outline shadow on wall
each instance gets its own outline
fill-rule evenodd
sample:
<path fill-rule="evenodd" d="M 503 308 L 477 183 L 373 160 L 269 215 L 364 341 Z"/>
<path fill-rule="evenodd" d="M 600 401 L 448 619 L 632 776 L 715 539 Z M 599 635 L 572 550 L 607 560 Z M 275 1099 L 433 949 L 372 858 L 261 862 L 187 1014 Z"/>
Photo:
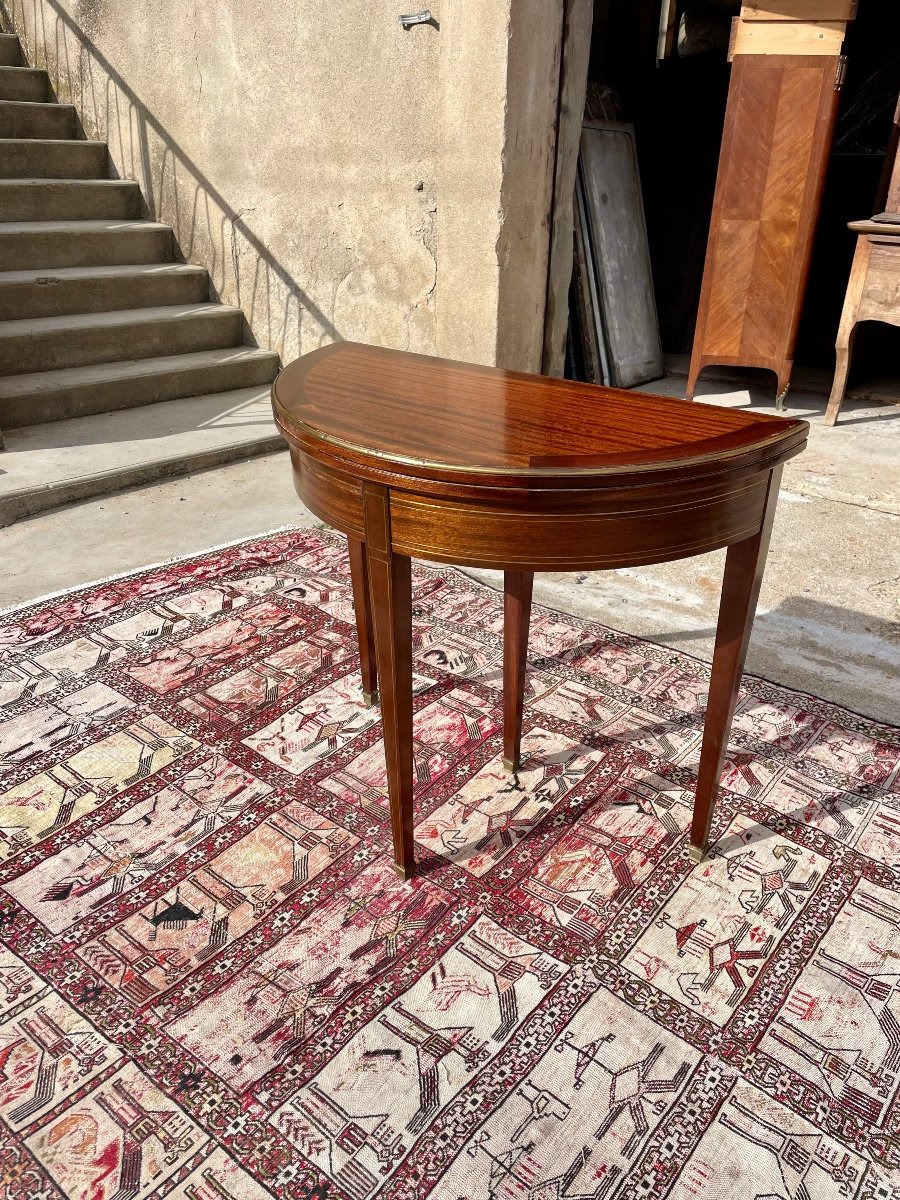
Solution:
<path fill-rule="evenodd" d="M 76 106 L 87 133 L 109 143 L 111 157 L 128 176 L 140 184 L 151 216 L 172 226 L 178 246 L 187 261 L 206 267 L 219 300 L 242 308 L 258 345 L 277 351 L 286 363 L 303 351 L 341 338 L 335 327 L 209 181 L 56 0 L 29 0 L 39 55 L 42 46 L 45 61 L 33 63 L 46 69 L 57 95 Z M 7 28 L 24 36 L 27 26 L 25 15 L 26 0 L 0 0 L 0 11 Z M 194 191 L 188 212 L 182 197 Z"/>

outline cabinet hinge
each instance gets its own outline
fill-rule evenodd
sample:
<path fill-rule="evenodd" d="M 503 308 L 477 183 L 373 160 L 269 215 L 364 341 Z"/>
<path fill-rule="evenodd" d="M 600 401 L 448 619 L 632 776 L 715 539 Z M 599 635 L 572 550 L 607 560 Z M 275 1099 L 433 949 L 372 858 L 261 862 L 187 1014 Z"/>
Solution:
<path fill-rule="evenodd" d="M 839 92 L 843 86 L 845 81 L 847 61 L 847 56 L 841 55 L 838 60 L 835 79 L 834 90 Z"/>

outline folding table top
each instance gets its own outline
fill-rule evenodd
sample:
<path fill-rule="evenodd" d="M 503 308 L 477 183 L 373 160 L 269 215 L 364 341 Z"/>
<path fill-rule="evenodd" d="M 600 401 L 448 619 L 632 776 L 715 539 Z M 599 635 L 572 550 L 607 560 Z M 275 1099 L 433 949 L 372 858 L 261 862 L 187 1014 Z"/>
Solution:
<path fill-rule="evenodd" d="M 403 475 L 435 477 L 469 475 L 526 477 L 536 483 L 543 477 L 562 479 L 617 477 L 664 472 L 712 473 L 737 466 L 736 460 L 784 460 L 802 450 L 808 429 L 806 421 L 475 365 L 341 341 L 301 357 L 282 371 L 273 388 L 274 415 L 288 439 L 309 446 L 314 443 L 358 459 L 374 459 Z"/>

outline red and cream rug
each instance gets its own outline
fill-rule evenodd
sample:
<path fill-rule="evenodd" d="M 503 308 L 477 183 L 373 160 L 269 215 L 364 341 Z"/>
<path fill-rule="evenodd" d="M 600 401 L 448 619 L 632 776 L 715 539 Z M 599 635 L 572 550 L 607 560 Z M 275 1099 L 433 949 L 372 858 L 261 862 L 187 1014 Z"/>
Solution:
<path fill-rule="evenodd" d="M 338 537 L 289 531 L 0 615 L 0 1195 L 17 1199 L 350 1200 L 627 1200 L 676 1199 L 888 1200 L 900 1196 L 900 731 L 748 676 L 736 716 L 711 860 L 693 867 L 685 852 L 708 669 L 699 661 L 572 617 L 535 610 L 522 770 L 512 778 L 501 769 L 501 598 L 451 570 L 415 570 L 417 827 L 420 874 L 407 884 L 393 875 L 378 711 L 362 706 L 347 559 Z"/>

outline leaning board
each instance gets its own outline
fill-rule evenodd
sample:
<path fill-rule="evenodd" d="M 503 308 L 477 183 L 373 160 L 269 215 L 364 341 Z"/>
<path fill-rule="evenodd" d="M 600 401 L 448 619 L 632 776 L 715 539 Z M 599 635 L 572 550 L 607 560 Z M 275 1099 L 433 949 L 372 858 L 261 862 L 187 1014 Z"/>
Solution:
<path fill-rule="evenodd" d="M 663 376 L 663 365 L 633 126 L 615 122 L 585 121 L 582 132 L 580 162 L 589 235 L 608 362 L 609 382 L 614 387 L 631 387 Z"/>

